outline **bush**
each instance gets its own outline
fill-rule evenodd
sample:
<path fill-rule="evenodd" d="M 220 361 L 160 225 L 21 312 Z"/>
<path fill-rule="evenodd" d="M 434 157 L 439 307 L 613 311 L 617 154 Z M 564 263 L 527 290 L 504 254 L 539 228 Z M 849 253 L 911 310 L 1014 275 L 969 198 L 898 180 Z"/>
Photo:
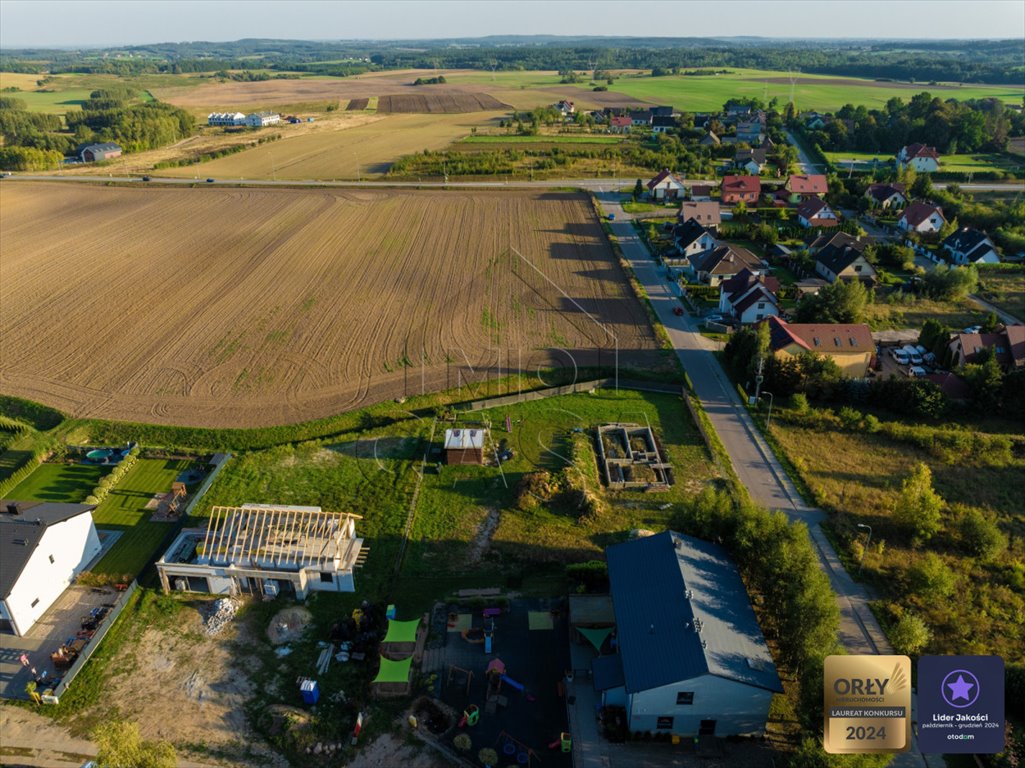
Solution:
<path fill-rule="evenodd" d="M 969 508 L 964 513 L 958 525 L 958 529 L 961 547 L 967 552 L 984 560 L 991 560 L 1007 548 L 1007 539 L 993 518 L 975 508 Z"/>
<path fill-rule="evenodd" d="M 956 584 L 955 576 L 940 557 L 931 551 L 909 569 L 909 578 L 912 590 L 919 596 L 928 600 L 936 600 L 950 596 L 954 591 Z"/>
<path fill-rule="evenodd" d="M 809 410 L 809 402 L 807 396 L 802 393 L 797 393 L 793 395 L 791 400 L 794 410 L 800 413 L 807 413 Z"/>
<path fill-rule="evenodd" d="M 922 619 L 912 614 L 904 614 L 891 629 L 889 636 L 890 641 L 897 653 L 907 655 L 914 655 L 925 649 L 932 637 L 931 631 Z"/>
<path fill-rule="evenodd" d="M 931 471 L 925 463 L 919 463 L 912 471 L 911 475 L 903 481 L 901 492 L 893 511 L 893 520 L 907 532 L 912 540 L 924 541 L 933 537 L 940 529 L 940 512 L 943 502 L 933 489 Z"/>

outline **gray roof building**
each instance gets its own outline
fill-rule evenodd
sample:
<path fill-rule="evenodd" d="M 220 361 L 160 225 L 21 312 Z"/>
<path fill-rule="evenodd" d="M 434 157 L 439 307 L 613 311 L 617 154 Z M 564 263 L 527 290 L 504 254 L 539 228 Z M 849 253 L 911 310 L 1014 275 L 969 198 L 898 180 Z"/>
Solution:
<path fill-rule="evenodd" d="M 628 695 L 710 675 L 775 692 L 784 691 L 739 573 L 723 549 L 714 544 L 667 530 L 659 534 L 611 546 L 606 551 L 625 689 Z M 614 670 L 602 670 L 604 677 L 615 678 Z"/>
<path fill-rule="evenodd" d="M 19 501 L 1 500 L 0 505 L 0 600 L 9 597 L 23 571 L 43 537 L 48 527 L 93 510 L 95 505 L 30 501 Z"/>

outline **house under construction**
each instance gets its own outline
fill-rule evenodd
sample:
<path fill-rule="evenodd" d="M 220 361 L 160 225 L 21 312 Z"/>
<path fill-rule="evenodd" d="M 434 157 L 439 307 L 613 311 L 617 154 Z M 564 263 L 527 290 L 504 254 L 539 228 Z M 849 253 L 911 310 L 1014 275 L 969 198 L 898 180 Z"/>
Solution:
<path fill-rule="evenodd" d="M 597 430 L 598 459 L 603 476 L 608 486 L 614 489 L 667 490 L 673 483 L 672 465 L 666 462 L 654 435 L 650 427 L 629 423 L 613 423 L 599 426 Z"/>
<path fill-rule="evenodd" d="M 366 556 L 363 540 L 356 537 L 355 524 L 358 514 L 323 512 L 320 507 L 247 504 L 240 507 L 213 506 L 206 528 L 183 529 L 156 565 L 164 591 L 188 591 L 218 594 L 262 594 L 273 597 L 281 593 L 303 599 L 312 591 L 355 592 L 354 569 L 362 564 Z"/>

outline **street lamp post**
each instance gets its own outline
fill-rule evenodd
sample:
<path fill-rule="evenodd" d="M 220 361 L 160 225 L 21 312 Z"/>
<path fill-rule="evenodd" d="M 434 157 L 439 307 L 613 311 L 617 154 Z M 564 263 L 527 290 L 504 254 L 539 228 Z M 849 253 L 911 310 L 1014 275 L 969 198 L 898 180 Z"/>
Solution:
<path fill-rule="evenodd" d="M 859 523 L 855 526 L 859 529 L 866 530 L 868 533 L 868 537 L 865 546 L 859 559 L 859 575 L 861 571 L 865 552 L 870 545 L 872 536 L 872 529 L 870 525 Z"/>
<path fill-rule="evenodd" d="M 762 393 L 770 397 L 770 402 L 768 408 L 766 424 L 767 429 L 771 422 L 771 413 L 774 400 L 774 396 L 772 392 L 765 391 Z"/>

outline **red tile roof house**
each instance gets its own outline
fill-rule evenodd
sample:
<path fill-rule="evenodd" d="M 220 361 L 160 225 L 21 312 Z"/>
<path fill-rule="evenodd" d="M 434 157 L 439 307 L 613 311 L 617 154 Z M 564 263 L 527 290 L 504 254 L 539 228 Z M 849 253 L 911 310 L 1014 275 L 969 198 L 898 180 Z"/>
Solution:
<path fill-rule="evenodd" d="M 905 192 L 906 186 L 902 183 L 875 183 L 869 185 L 864 195 L 869 199 L 872 206 L 884 209 L 895 208 L 903 208 L 908 202 Z"/>
<path fill-rule="evenodd" d="M 717 227 L 721 222 L 721 214 L 718 201 L 685 201 L 681 203 L 681 208 L 677 216 L 678 222 L 683 223 L 691 219 L 706 227 Z"/>
<path fill-rule="evenodd" d="M 753 203 L 757 202 L 761 192 L 761 183 L 758 176 L 737 176 L 729 175 L 724 177 L 721 186 L 722 202 L 728 204 L 734 204 L 738 202 Z"/>
<path fill-rule="evenodd" d="M 839 225 L 838 215 L 822 200 L 817 197 L 812 197 L 805 200 L 797 207 L 796 212 L 799 223 L 806 228 L 831 228 Z"/>
<path fill-rule="evenodd" d="M 916 201 L 906 208 L 897 222 L 897 226 L 901 229 L 908 232 L 929 233 L 938 232 L 946 222 L 942 209 L 938 206 L 931 203 Z"/>
<path fill-rule="evenodd" d="M 935 148 L 918 143 L 904 146 L 897 154 L 897 164 L 903 166 L 909 166 L 920 172 L 934 172 L 939 170 L 939 154 Z"/>
<path fill-rule="evenodd" d="M 666 168 L 646 183 L 650 197 L 654 200 L 670 200 L 683 199 L 685 190 L 684 181 Z"/>
<path fill-rule="evenodd" d="M 625 116 L 614 116 L 610 118 L 609 129 L 611 133 L 620 133 L 629 132 L 632 125 L 632 122 L 630 118 Z"/>
<path fill-rule="evenodd" d="M 791 202 L 797 203 L 809 197 L 823 195 L 828 192 L 828 183 L 825 175 L 790 175 L 784 187 L 790 194 Z"/>
<path fill-rule="evenodd" d="M 956 334 L 948 345 L 952 355 L 952 362 L 955 367 L 978 362 L 982 351 L 986 349 L 993 349 L 998 363 L 1006 370 L 1018 369 L 1025 366 L 1025 325 L 1012 325 L 999 332 L 978 334 Z"/>
<path fill-rule="evenodd" d="M 770 349 L 778 357 L 787 358 L 810 352 L 832 358 L 845 376 L 852 378 L 865 378 L 875 355 L 875 344 L 868 326 L 864 324 L 789 324 L 777 317 L 768 318 L 770 334 Z"/>

